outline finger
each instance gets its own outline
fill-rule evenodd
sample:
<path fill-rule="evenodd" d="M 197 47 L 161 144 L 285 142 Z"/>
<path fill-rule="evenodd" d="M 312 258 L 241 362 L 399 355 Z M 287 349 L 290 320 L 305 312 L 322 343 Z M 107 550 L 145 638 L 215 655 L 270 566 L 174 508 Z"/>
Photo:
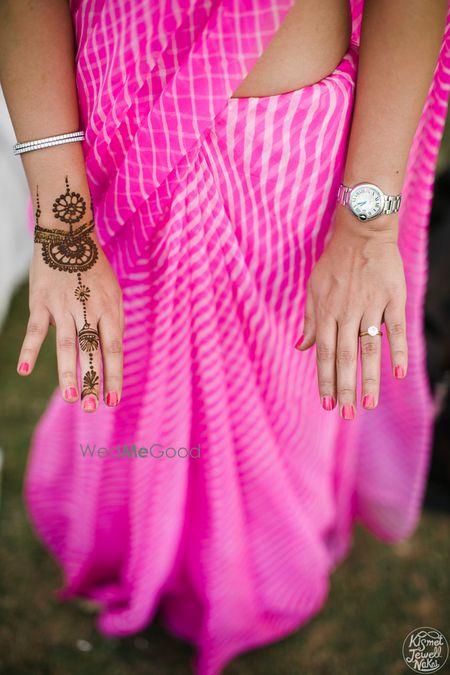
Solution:
<path fill-rule="evenodd" d="M 100 370 L 101 366 L 99 334 L 97 327 L 97 321 L 91 317 L 87 317 L 85 321 L 78 330 L 78 340 L 81 376 L 81 397 L 83 410 L 87 412 L 94 412 L 98 409 L 100 385 Z"/>
<path fill-rule="evenodd" d="M 65 400 L 71 403 L 75 402 L 78 398 L 78 391 L 76 371 L 77 355 L 77 337 L 75 321 L 71 315 L 68 315 L 56 321 L 56 343 L 57 361 L 59 382 L 62 395 Z"/>
<path fill-rule="evenodd" d="M 408 351 L 406 333 L 405 305 L 401 301 L 398 300 L 389 302 L 384 313 L 384 318 L 390 347 L 391 363 L 394 377 L 398 379 L 403 379 L 406 375 L 408 364 Z"/>
<path fill-rule="evenodd" d="M 338 322 L 336 361 L 337 385 L 337 395 L 340 408 L 340 413 L 343 419 L 348 420 L 354 420 L 356 412 L 356 384 L 359 328 L 360 322 L 355 319 Z"/>
<path fill-rule="evenodd" d="M 300 336 L 295 346 L 296 349 L 303 351 L 311 347 L 315 341 L 315 317 L 314 304 L 309 284 L 308 283 L 303 326 L 303 332 Z"/>
<path fill-rule="evenodd" d="M 336 352 L 337 324 L 334 318 L 330 318 L 324 322 L 319 320 L 317 324 L 316 341 L 316 356 L 319 392 L 323 409 L 329 411 L 333 410 L 336 404 Z"/>
<path fill-rule="evenodd" d="M 27 375 L 31 373 L 36 362 L 40 349 L 48 331 L 49 323 L 49 311 L 43 306 L 32 307 L 29 318 L 26 333 L 21 349 L 17 368 L 17 372 L 21 375 Z"/>
<path fill-rule="evenodd" d="M 360 352 L 362 372 L 362 404 L 365 409 L 372 409 L 378 406 L 380 382 L 381 354 L 381 335 L 370 336 L 370 335 L 360 336 Z M 374 312 L 364 315 L 361 321 L 360 332 L 366 332 L 370 326 L 380 327 L 382 322 L 382 310 L 378 314 Z"/>
<path fill-rule="evenodd" d="M 105 314 L 100 318 L 99 325 L 99 330 L 103 363 L 103 395 L 106 404 L 111 407 L 117 406 L 120 400 L 122 391 L 123 353 L 123 324 L 121 323 L 119 314 Z"/>

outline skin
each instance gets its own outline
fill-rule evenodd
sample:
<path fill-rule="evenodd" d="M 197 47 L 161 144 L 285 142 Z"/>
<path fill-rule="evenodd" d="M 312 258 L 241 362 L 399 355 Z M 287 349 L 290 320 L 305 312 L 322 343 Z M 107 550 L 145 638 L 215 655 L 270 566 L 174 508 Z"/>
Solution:
<path fill-rule="evenodd" d="M 327 395 L 339 404 L 340 415 L 351 406 L 356 409 L 356 378 L 360 329 L 385 322 L 390 344 L 392 364 L 407 370 L 407 348 L 405 318 L 406 291 L 402 260 L 397 246 L 398 218 L 394 216 L 380 217 L 362 226 L 345 207 L 337 206 L 331 239 L 309 278 L 301 352 L 316 345 L 319 392 L 322 402 Z M 364 14 L 356 98 L 344 178 L 347 186 L 365 180 L 379 185 L 385 193 L 396 194 L 402 190 L 407 157 L 435 66 L 445 23 L 447 0 L 366 0 Z M 18 140 L 38 138 L 80 129 L 75 84 L 73 31 L 68 3 L 64 0 L 0 0 L 0 79 Z M 292 90 L 320 80 L 334 69 L 347 49 L 350 32 L 349 14 L 346 0 L 299 0 L 241 85 L 233 92 L 233 96 L 263 96 Z M 79 400 L 76 369 L 77 331 L 82 325 L 81 304 L 75 300 L 73 275 L 52 270 L 43 262 L 40 244 L 36 244 L 30 271 L 30 317 L 18 363 L 27 362 L 31 374 L 49 325 L 56 326 L 58 369 L 62 396 L 73 386 L 78 394 L 71 402 Z M 122 377 L 123 309 L 120 286 L 94 234 L 100 257 L 92 269 L 83 273 L 83 283 L 90 287 L 89 321 L 99 329 L 102 350 L 95 355 L 97 373 L 102 359 L 105 376 L 103 393 L 116 392 L 120 401 Z M 65 227 L 52 220 L 52 202 L 64 189 L 64 176 L 68 175 L 71 186 L 89 203 L 89 192 L 81 144 L 74 143 L 24 154 L 22 160 L 32 196 L 38 185 L 42 212 L 40 223 L 50 227 Z M 375 407 L 379 399 L 380 337 L 360 339 L 364 395 L 372 394 Z M 81 372 L 85 372 L 88 363 L 81 362 Z"/>

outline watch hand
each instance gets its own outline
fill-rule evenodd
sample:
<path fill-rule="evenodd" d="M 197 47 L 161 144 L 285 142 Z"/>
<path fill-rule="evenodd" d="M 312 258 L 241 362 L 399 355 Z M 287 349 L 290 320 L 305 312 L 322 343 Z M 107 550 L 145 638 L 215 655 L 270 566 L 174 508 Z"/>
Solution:
<path fill-rule="evenodd" d="M 367 201 L 362 201 L 364 202 L 359 202 L 358 201 L 357 206 L 361 206 L 367 203 Z"/>

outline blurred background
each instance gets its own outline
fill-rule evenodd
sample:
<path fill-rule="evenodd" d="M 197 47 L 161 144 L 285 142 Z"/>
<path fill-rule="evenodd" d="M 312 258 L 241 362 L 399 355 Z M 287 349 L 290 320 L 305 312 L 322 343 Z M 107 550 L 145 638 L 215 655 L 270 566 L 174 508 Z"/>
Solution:
<path fill-rule="evenodd" d="M 20 159 L 11 154 L 15 138 L 0 91 L 0 236 L 0 372 L 2 392 L 0 411 L 1 562 L 0 567 L 0 673 L 11 675 L 90 675 L 97 672 L 112 675 L 174 675 L 190 673 L 191 648 L 167 634 L 156 619 L 147 631 L 126 639 L 105 639 L 94 627 L 94 607 L 80 600 L 60 605 L 54 592 L 62 585 L 60 570 L 36 538 L 26 515 L 22 498 L 22 485 L 31 434 L 57 383 L 53 332 L 49 334 L 32 378 L 26 380 L 17 376 L 15 369 L 28 315 L 28 288 L 26 279 L 32 244 L 26 221 L 28 191 Z M 331 592 L 323 610 L 297 633 L 274 645 L 242 655 L 228 666 L 224 675 L 323 674 L 394 675 L 410 672 L 402 657 L 402 643 L 408 633 L 419 625 L 439 628 L 450 641 L 450 598 L 449 585 L 450 551 L 450 131 L 448 123 L 439 160 L 429 240 L 429 280 L 426 304 L 426 327 L 429 375 L 436 403 L 436 421 L 431 465 L 422 519 L 415 533 L 401 544 L 387 545 L 357 525 L 351 553 L 331 577 Z M 450 662 L 440 672 L 450 672 Z"/>

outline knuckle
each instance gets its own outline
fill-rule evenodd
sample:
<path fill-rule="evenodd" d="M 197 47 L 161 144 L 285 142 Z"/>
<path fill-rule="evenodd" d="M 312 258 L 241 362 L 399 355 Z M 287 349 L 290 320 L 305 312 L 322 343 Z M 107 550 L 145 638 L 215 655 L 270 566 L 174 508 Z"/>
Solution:
<path fill-rule="evenodd" d="M 123 347 L 122 340 L 118 338 L 115 338 L 107 342 L 106 349 L 107 353 L 112 354 L 121 354 L 123 350 Z"/>
<path fill-rule="evenodd" d="M 38 322 L 32 321 L 30 322 L 29 322 L 27 327 L 27 331 L 26 331 L 28 336 L 38 336 L 38 337 L 44 334 L 45 328 L 43 324 Z"/>
<path fill-rule="evenodd" d="M 337 363 L 340 365 L 352 365 L 355 361 L 355 355 L 353 350 L 346 348 L 339 348 L 337 354 Z"/>
<path fill-rule="evenodd" d="M 363 377 L 363 381 L 364 385 L 368 385 L 372 387 L 377 387 L 378 385 L 378 380 L 377 378 L 368 376 L 369 377 Z"/>
<path fill-rule="evenodd" d="M 57 347 L 61 350 L 69 350 L 75 348 L 76 344 L 75 338 L 70 336 L 62 336 L 57 339 Z"/>
<path fill-rule="evenodd" d="M 338 394 L 339 398 L 353 397 L 355 392 L 354 388 L 350 387 L 343 386 L 338 388 Z"/>
<path fill-rule="evenodd" d="M 361 345 L 361 351 L 363 355 L 368 356 L 376 355 L 379 353 L 379 349 L 378 345 L 374 342 L 370 340 L 371 341 L 363 341 Z"/>
<path fill-rule="evenodd" d="M 404 323 L 400 322 L 394 322 L 388 326 L 388 330 L 390 335 L 393 336 L 403 335 L 405 331 Z"/>
<path fill-rule="evenodd" d="M 319 388 L 321 392 L 323 392 L 333 390 L 334 385 L 332 381 L 328 379 L 321 379 L 320 377 L 319 382 Z"/>
<path fill-rule="evenodd" d="M 75 376 L 73 372 L 74 371 L 68 370 L 67 371 L 63 371 L 61 374 L 61 378 L 66 382 L 75 380 Z"/>
<path fill-rule="evenodd" d="M 329 345 L 322 343 L 316 344 L 316 356 L 319 361 L 329 361 L 335 358 L 335 349 Z"/>

